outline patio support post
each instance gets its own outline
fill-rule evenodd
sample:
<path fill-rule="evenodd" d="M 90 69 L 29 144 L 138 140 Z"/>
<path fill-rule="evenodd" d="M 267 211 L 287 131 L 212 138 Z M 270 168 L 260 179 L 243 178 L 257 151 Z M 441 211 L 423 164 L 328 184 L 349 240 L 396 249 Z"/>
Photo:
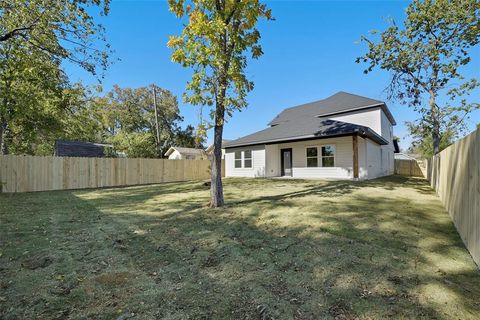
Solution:
<path fill-rule="evenodd" d="M 353 135 L 352 137 L 353 153 L 353 175 L 355 179 L 358 179 L 359 175 L 359 168 L 358 145 L 358 137 L 357 135 Z"/>

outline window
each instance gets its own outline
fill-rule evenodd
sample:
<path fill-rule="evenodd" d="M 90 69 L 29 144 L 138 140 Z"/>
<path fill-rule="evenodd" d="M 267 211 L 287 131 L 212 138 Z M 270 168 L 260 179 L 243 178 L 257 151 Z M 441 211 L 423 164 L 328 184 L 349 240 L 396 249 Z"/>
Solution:
<path fill-rule="evenodd" d="M 318 149 L 315 147 L 308 147 L 306 150 L 307 167 L 318 167 Z"/>
<path fill-rule="evenodd" d="M 334 159 L 335 157 L 335 147 L 331 145 L 325 145 L 327 146 L 322 146 L 322 167 L 334 167 L 335 163 Z"/>
<path fill-rule="evenodd" d="M 252 168 L 252 150 L 245 150 L 244 153 L 244 168 Z"/>
<path fill-rule="evenodd" d="M 240 151 L 235 151 L 235 155 L 234 166 L 236 168 L 241 168 L 242 166 L 242 152 Z"/>

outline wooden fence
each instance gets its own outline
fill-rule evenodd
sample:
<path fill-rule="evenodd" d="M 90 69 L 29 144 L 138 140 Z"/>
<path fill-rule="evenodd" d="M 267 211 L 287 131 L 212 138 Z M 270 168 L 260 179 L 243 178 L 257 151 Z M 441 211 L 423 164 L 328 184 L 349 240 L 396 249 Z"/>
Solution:
<path fill-rule="evenodd" d="M 427 178 L 432 186 L 436 191 L 451 217 L 463 241 L 476 262 L 480 267 L 480 150 L 480 129 L 477 130 L 444 150 L 428 162 L 427 169 Z"/>
<path fill-rule="evenodd" d="M 394 165 L 394 173 L 398 175 L 424 177 L 424 175 L 420 167 L 418 162 L 416 160 L 396 159 L 395 158 Z"/>
<path fill-rule="evenodd" d="M 105 158 L 45 157 L 7 155 L 0 157 L 0 191 L 5 192 L 25 192 L 108 187 L 150 184 L 168 182 L 209 179 L 210 174 L 210 160 L 177 160 L 155 159 Z"/>

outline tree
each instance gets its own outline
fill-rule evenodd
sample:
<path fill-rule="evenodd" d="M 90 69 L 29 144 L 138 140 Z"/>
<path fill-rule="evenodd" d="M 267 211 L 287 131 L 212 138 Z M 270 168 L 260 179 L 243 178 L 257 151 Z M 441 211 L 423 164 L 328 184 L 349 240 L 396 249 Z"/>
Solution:
<path fill-rule="evenodd" d="M 422 116 L 416 125 L 422 128 L 421 132 L 431 136 L 433 154 L 440 152 L 440 144 L 442 140 L 442 127 L 459 127 L 471 111 L 478 108 L 479 104 L 467 102 L 466 96 L 480 84 L 476 79 L 465 79 L 460 72 L 461 67 L 470 63 L 469 49 L 480 41 L 480 6 L 476 0 L 414 0 L 406 10 L 407 16 L 402 29 L 391 19 L 389 28 L 380 34 L 380 41 L 377 43 L 363 36 L 361 41 L 368 45 L 368 51 L 364 56 L 357 58 L 357 62 L 368 62 L 368 68 L 363 72 L 368 73 L 377 67 L 389 71 L 393 77 L 387 89 L 389 98 L 411 106 Z M 448 103 L 442 106 L 438 104 L 438 98 L 442 93 L 449 99 Z M 427 107 L 423 101 L 428 98 Z"/>
<path fill-rule="evenodd" d="M 45 131 L 54 130 L 60 126 L 57 116 L 61 111 L 64 102 L 62 94 L 68 82 L 64 74 L 59 68 L 59 63 L 51 60 L 41 52 L 26 53 L 19 49 L 15 42 L 0 47 L 0 150 L 3 155 L 10 152 L 23 153 L 31 153 L 31 143 Z"/>
<path fill-rule="evenodd" d="M 42 52 L 52 60 L 67 60 L 82 67 L 90 73 L 95 74 L 99 65 L 104 69 L 108 66 L 110 50 L 105 38 L 103 26 L 95 23 L 90 9 L 100 8 L 100 14 L 107 15 L 109 10 L 109 0 L 32 0 L 28 1 L 20 0 L 0 0 L 0 45 L 15 41 L 27 52 Z"/>
<path fill-rule="evenodd" d="M 221 175 L 221 146 L 225 116 L 231 116 L 234 111 L 242 109 L 247 106 L 246 97 L 247 93 L 253 89 L 253 82 L 249 81 L 244 73 L 247 65 L 247 53 L 251 54 L 252 59 L 258 59 L 263 53 L 259 44 L 260 34 L 256 27 L 258 20 L 264 18 L 268 20 L 272 19 L 271 12 L 267 7 L 258 0 L 191 0 L 186 6 L 183 0 L 169 0 L 170 10 L 174 12 L 178 18 L 188 16 L 188 21 L 180 36 L 171 36 L 168 42 L 168 46 L 173 49 L 172 60 L 180 64 L 184 67 L 193 67 L 192 79 L 186 86 L 188 93 L 184 97 L 186 102 L 196 105 L 205 105 L 211 107 L 210 115 L 213 121 L 211 125 L 214 129 L 214 151 L 212 159 L 211 178 L 211 207 L 221 207 L 224 203 Z"/>
<path fill-rule="evenodd" d="M 185 147 L 196 148 L 203 149 L 205 141 L 204 140 L 198 141 L 198 137 L 195 131 L 195 128 L 191 125 L 187 125 L 186 129 L 178 128 L 175 132 L 174 139 L 172 143 L 172 145 L 180 146 Z"/>
<path fill-rule="evenodd" d="M 47 0 L 32 0 L 28 1 L 18 0 L 0 0 L 0 152 L 4 154 L 10 151 L 21 153 L 33 153 L 41 138 L 49 139 L 52 133 L 58 133 L 61 126 L 62 113 L 68 106 L 69 97 L 64 95 L 71 86 L 61 64 L 66 61 L 76 64 L 93 74 L 97 73 L 98 66 L 105 70 L 108 64 L 110 50 L 103 35 L 103 26 L 95 24 L 89 12 L 90 7 L 101 7 L 103 14 L 107 14 L 109 1 L 93 0 Z"/>
<path fill-rule="evenodd" d="M 408 152 L 421 155 L 425 159 L 431 158 L 434 154 L 433 146 L 432 137 L 428 128 L 423 127 L 419 125 L 414 122 L 406 122 L 407 127 L 411 136 L 413 140 Z M 454 127 L 441 127 L 441 138 L 439 146 L 439 152 L 446 148 L 453 143 L 458 136 L 458 130 Z"/>
<path fill-rule="evenodd" d="M 175 138 L 179 123 L 182 119 L 179 113 L 177 98 L 169 91 L 154 85 L 135 89 L 116 86 L 104 97 L 98 99 L 98 110 L 107 140 L 111 141 L 117 150 L 125 152 L 130 157 L 162 157 Z M 156 107 L 153 98 L 154 90 L 156 95 Z"/>

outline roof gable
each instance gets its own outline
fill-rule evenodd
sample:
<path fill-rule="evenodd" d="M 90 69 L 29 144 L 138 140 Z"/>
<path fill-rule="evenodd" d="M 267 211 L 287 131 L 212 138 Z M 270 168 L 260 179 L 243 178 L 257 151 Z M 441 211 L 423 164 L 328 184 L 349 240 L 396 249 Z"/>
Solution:
<path fill-rule="evenodd" d="M 396 124 L 395 120 L 384 102 L 377 100 L 365 97 L 344 92 L 339 92 L 325 99 L 285 109 L 272 120 L 268 125 L 273 126 L 283 123 L 307 117 L 318 117 L 343 113 L 351 111 L 361 110 L 366 108 L 375 107 L 381 107 L 384 112 L 392 124 Z"/>

